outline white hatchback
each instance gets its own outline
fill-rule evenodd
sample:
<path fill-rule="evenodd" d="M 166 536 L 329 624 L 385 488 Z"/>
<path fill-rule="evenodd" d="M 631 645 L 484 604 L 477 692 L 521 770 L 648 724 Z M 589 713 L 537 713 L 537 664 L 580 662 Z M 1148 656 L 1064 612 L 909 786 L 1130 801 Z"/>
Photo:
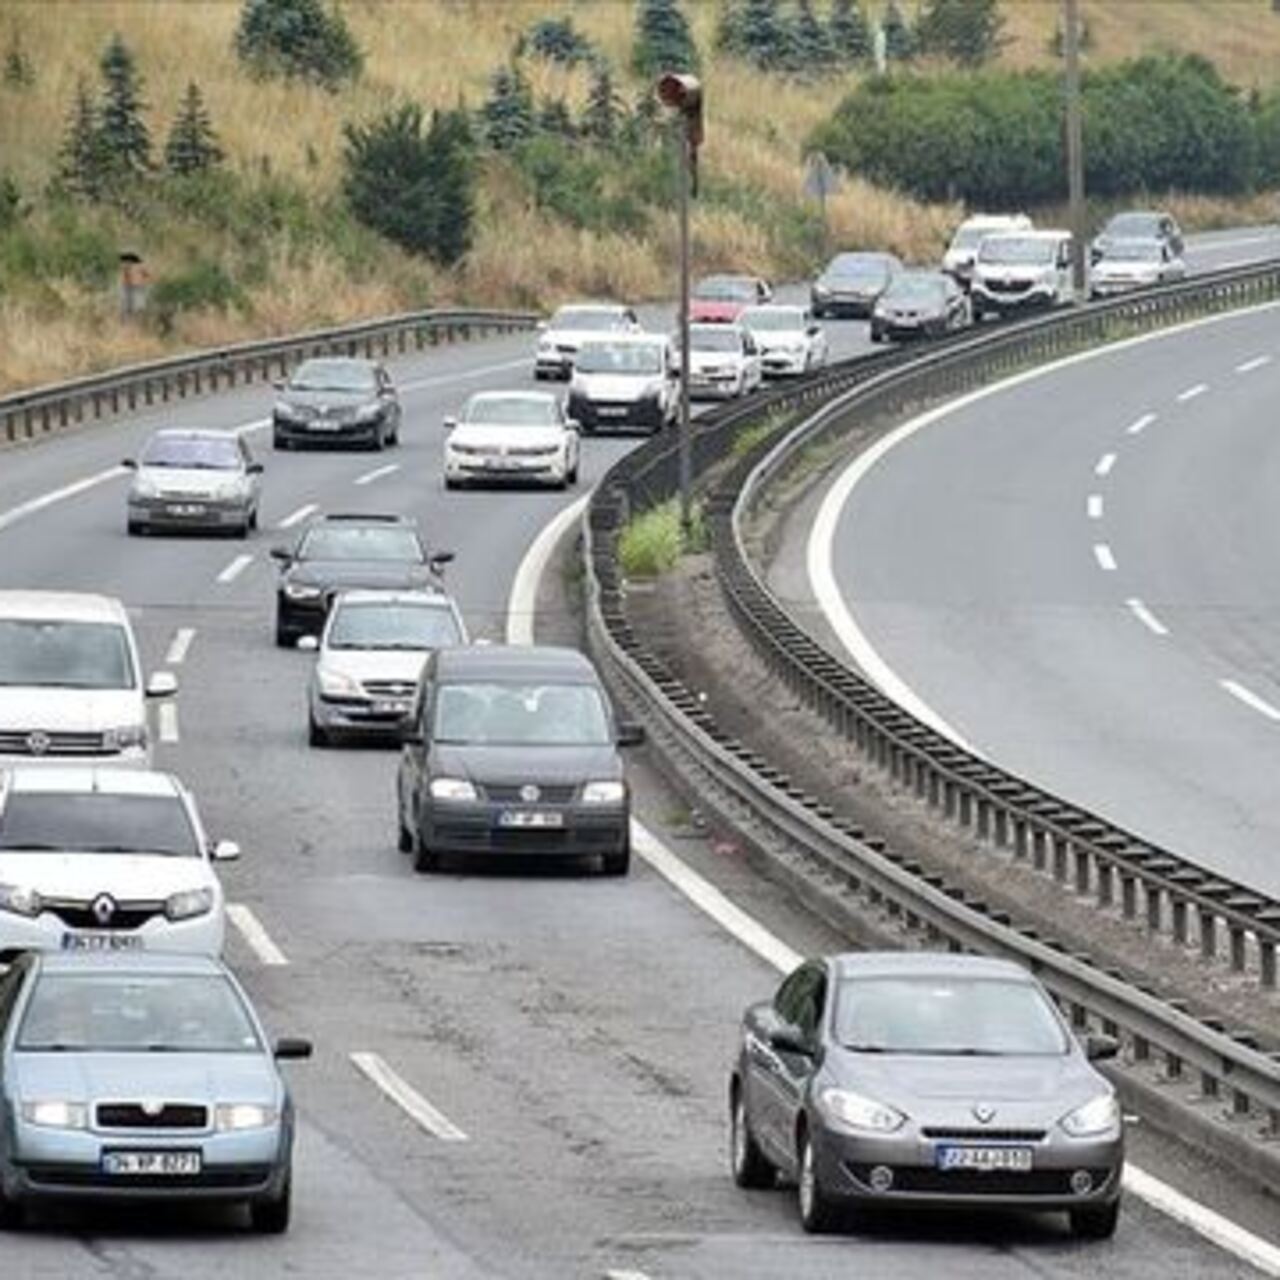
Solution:
<path fill-rule="evenodd" d="M 709 324 L 690 325 L 689 389 L 691 398 L 737 398 L 758 389 L 762 385 L 763 375 L 760 347 L 750 331 L 737 324 Z"/>
<path fill-rule="evenodd" d="M 739 318 L 739 323 L 753 334 L 761 350 L 763 371 L 766 377 L 804 374 L 827 363 L 828 345 L 825 331 L 806 307 L 772 304 L 746 309 Z"/>
<path fill-rule="evenodd" d="M 69 766 L 0 770 L 0 958 L 25 950 L 116 952 L 134 950 L 180 951 L 219 956 L 225 936 L 225 896 L 212 864 L 239 857 L 239 848 L 230 842 L 213 843 L 206 837 L 192 794 L 171 774 L 128 769 Z"/>

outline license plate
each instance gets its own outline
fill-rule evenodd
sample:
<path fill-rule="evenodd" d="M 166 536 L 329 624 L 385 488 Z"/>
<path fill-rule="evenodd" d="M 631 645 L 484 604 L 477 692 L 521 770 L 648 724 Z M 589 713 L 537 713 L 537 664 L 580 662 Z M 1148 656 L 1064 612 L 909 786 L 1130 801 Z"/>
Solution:
<path fill-rule="evenodd" d="M 200 1150 L 188 1151 L 107 1151 L 102 1154 L 102 1169 L 105 1174 L 120 1176 L 188 1176 L 197 1175 L 201 1172 L 202 1162 Z"/>
<path fill-rule="evenodd" d="M 390 699 L 392 700 L 375 700 L 372 704 L 372 713 L 377 714 L 402 714 L 408 710 L 410 704 L 404 700 Z"/>
<path fill-rule="evenodd" d="M 1017 1172 L 1030 1172 L 1033 1165 L 1033 1150 L 1029 1147 L 997 1146 L 942 1146 L 937 1149 L 936 1158 L 937 1167 L 941 1170 L 951 1170 Z"/>
<path fill-rule="evenodd" d="M 625 417 L 629 411 L 627 407 L 603 406 L 598 409 L 599 416 L 604 417 Z"/>
<path fill-rule="evenodd" d="M 180 516 L 196 516 L 204 514 L 206 508 L 201 504 L 170 504 L 167 508 L 169 514 Z"/>
<path fill-rule="evenodd" d="M 516 469 L 521 465 L 517 460 L 506 458 L 487 458 L 484 465 L 491 470 L 499 470 L 504 471 Z"/>
<path fill-rule="evenodd" d="M 563 813 L 555 811 L 505 811 L 500 814 L 499 825 L 505 828 L 531 828 L 542 829 L 563 827 L 564 823 Z"/>
<path fill-rule="evenodd" d="M 67 932 L 62 935 L 61 948 L 66 951 L 117 951 L 140 950 L 145 947 L 141 936 L 134 934 L 125 934 L 85 932 Z"/>

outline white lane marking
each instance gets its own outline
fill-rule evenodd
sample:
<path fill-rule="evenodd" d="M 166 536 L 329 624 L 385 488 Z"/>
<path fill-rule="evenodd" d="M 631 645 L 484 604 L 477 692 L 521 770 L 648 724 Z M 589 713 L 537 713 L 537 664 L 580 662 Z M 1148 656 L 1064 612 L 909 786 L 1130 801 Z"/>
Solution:
<path fill-rule="evenodd" d="M 1158 636 L 1165 636 L 1169 634 L 1169 628 L 1158 620 L 1148 607 L 1139 598 L 1131 598 L 1125 601 L 1128 608 L 1141 623 Z"/>
<path fill-rule="evenodd" d="M 354 1052 L 349 1055 L 353 1065 L 382 1092 L 422 1128 L 441 1141 L 462 1142 L 467 1140 L 467 1134 L 455 1125 L 392 1069 L 379 1054 L 369 1052 Z"/>
<path fill-rule="evenodd" d="M 286 530 L 303 521 L 318 510 L 318 503 L 308 503 L 292 512 L 277 523 L 275 527 L 279 530 Z"/>
<path fill-rule="evenodd" d="M 559 511 L 542 529 L 529 547 L 518 568 L 513 580 L 507 607 L 506 643 L 528 645 L 534 643 L 534 624 L 538 588 L 545 568 L 559 540 L 567 530 L 581 515 L 591 496 L 587 492 Z"/>
<path fill-rule="evenodd" d="M 416 391 L 423 388 L 443 385 L 487 376 L 491 374 L 518 368 L 531 368 L 533 363 L 533 353 L 528 356 L 520 359 L 482 367 L 460 373 L 413 380 L 399 384 L 400 393 Z"/>
<path fill-rule="evenodd" d="M 362 475 L 354 480 L 354 484 L 358 486 L 366 486 L 377 480 L 400 470 L 400 464 L 394 463 L 382 466 Z"/>
<path fill-rule="evenodd" d="M 158 710 L 159 736 L 161 743 L 172 744 L 179 742 L 179 731 L 178 710 L 176 704 L 170 701 L 162 704 Z"/>
<path fill-rule="evenodd" d="M 176 632 L 166 654 L 165 666 L 175 666 L 180 665 L 185 661 L 196 634 L 195 628 L 180 628 Z"/>
<path fill-rule="evenodd" d="M 128 469 L 121 466 L 114 466 L 30 500 L 0 514 L 0 531 L 27 517 L 65 500 L 78 495 L 109 481 L 129 474 Z"/>
<path fill-rule="evenodd" d="M 1093 545 L 1093 551 L 1100 568 L 1106 571 L 1115 571 L 1117 566 L 1114 556 L 1108 544 L 1101 543 Z"/>
<path fill-rule="evenodd" d="M 1095 467 L 1095 474 L 1100 477 L 1104 477 L 1108 475 L 1114 467 L 1117 457 L 1116 453 L 1107 453 L 1101 456 Z"/>
<path fill-rule="evenodd" d="M 1095 520 L 1099 520 L 1103 518 L 1103 496 L 1099 494 L 1090 494 L 1087 499 L 1086 508 L 1088 518 Z"/>
<path fill-rule="evenodd" d="M 1146 413 L 1139 418 L 1126 429 L 1128 435 L 1139 435 L 1150 425 L 1156 420 L 1157 416 L 1155 413 Z"/>
<path fill-rule="evenodd" d="M 1280 721 L 1280 710 L 1235 680 L 1223 679 L 1219 683 L 1224 690 L 1244 704 L 1273 721 Z"/>
<path fill-rule="evenodd" d="M 1208 384 L 1203 383 L 1199 383 L 1179 393 L 1176 398 L 1178 402 L 1184 403 L 1196 398 L 1209 390 Z"/>
<path fill-rule="evenodd" d="M 239 577 L 254 559 L 252 554 L 245 553 L 234 558 L 217 576 L 216 581 L 221 584 L 229 584 Z"/>
<path fill-rule="evenodd" d="M 610 1269 L 604 1273 L 604 1280 L 651 1280 L 647 1273 L 631 1269 Z"/>
<path fill-rule="evenodd" d="M 278 947 L 249 907 L 239 903 L 227 903 L 226 910 L 228 917 L 240 933 L 248 946 L 263 965 L 273 967 L 287 966 L 289 962 L 282 950 Z"/>
<path fill-rule="evenodd" d="M 1235 371 L 1240 374 L 1247 374 L 1270 363 L 1271 357 L 1267 355 L 1262 355 L 1245 361 L 1235 367 Z"/>

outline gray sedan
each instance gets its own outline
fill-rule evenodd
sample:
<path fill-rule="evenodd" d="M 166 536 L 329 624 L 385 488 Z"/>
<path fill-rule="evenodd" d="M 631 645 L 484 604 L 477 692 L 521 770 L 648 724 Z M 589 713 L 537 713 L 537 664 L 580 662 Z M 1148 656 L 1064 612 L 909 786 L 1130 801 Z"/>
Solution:
<path fill-rule="evenodd" d="M 169 429 L 153 434 L 138 459 L 126 458 L 122 464 L 134 472 L 127 500 L 127 530 L 132 535 L 157 530 L 225 530 L 244 538 L 257 526 L 263 465 L 254 461 L 243 439 L 234 432 L 192 429 Z"/>
<path fill-rule="evenodd" d="M 0 975 L 0 1224 L 20 1225 L 28 1205 L 35 1201 L 212 1200 L 246 1203 L 256 1232 L 283 1233 L 289 1224 L 294 1112 L 275 1059 L 309 1057 L 312 1048 L 306 1041 L 280 1041 L 272 1050 L 242 988 L 220 962 L 206 957 L 133 953 L 115 956 L 27 953 Z"/>
<path fill-rule="evenodd" d="M 1023 969 L 1007 961 L 937 953 L 863 953 L 807 962 L 785 980 L 772 1001 L 748 1009 L 730 1082 L 732 1173 L 740 1187 L 770 1187 L 779 1173 L 798 1182 L 801 1223 L 810 1232 L 824 1232 L 870 1208 L 913 1206 L 1017 1208 L 1067 1211 L 1075 1235 L 1108 1238 L 1117 1226 L 1124 1146 L 1121 1114 L 1111 1085 L 1089 1063 L 1116 1054 L 1116 1041 L 1099 1035 L 1079 1043 L 1041 986 Z"/>

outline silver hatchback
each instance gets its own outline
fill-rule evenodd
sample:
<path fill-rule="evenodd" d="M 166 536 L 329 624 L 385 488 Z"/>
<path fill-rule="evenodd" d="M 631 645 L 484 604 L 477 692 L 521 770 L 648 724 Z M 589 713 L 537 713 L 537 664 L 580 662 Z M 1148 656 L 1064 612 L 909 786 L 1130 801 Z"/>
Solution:
<path fill-rule="evenodd" d="M 123 465 L 134 472 L 128 496 L 127 530 L 132 535 L 158 530 L 228 531 L 244 539 L 257 526 L 263 466 L 253 459 L 244 440 L 234 432 L 194 429 L 165 429 L 152 436 L 137 459 L 125 459 Z"/>

